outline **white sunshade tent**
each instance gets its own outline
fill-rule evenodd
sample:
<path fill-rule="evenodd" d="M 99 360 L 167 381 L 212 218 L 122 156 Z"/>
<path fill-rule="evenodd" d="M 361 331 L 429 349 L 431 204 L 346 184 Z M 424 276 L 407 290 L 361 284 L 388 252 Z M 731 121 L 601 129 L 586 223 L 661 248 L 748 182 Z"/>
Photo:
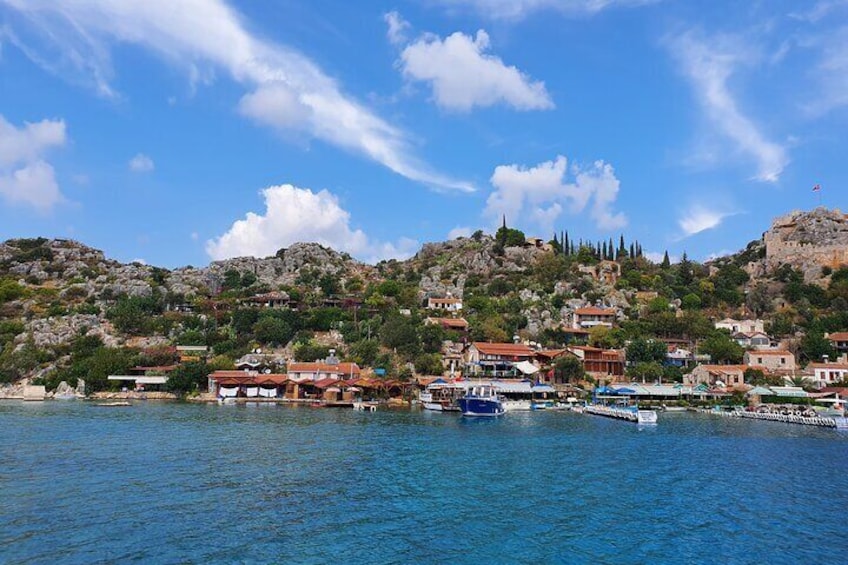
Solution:
<path fill-rule="evenodd" d="M 527 361 L 520 361 L 522 362 L 515 363 L 514 366 L 517 369 L 523 374 L 527 375 L 531 375 L 539 371 L 540 369 L 531 363 Z"/>

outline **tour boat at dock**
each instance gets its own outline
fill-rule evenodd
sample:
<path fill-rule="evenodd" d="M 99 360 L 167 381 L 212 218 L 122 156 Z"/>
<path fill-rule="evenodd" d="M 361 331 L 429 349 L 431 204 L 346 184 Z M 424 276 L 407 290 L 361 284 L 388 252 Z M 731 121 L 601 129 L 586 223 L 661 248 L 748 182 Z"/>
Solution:
<path fill-rule="evenodd" d="M 459 399 L 459 405 L 463 416 L 482 417 L 493 417 L 503 415 L 505 411 L 502 400 L 494 386 L 490 384 L 483 385 L 472 385 L 464 396 Z"/>

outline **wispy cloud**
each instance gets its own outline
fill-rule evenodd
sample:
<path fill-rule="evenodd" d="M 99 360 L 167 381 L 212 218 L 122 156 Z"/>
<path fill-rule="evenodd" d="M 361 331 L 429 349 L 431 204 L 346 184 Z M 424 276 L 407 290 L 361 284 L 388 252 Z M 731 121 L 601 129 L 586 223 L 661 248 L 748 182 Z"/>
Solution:
<path fill-rule="evenodd" d="M 670 51 L 679 64 L 682 72 L 690 82 L 697 98 L 709 119 L 722 134 L 732 141 L 737 150 L 752 157 L 757 164 L 756 180 L 774 182 L 778 180 L 789 160 L 785 147 L 767 138 L 749 117 L 744 114 L 728 85 L 729 80 L 740 66 L 750 64 L 758 57 L 739 37 L 719 36 L 708 38 L 694 31 L 667 38 L 666 43 Z"/>
<path fill-rule="evenodd" d="M 476 107 L 486 107 L 501 103 L 519 110 L 539 110 L 552 109 L 554 105 L 543 83 L 531 79 L 514 66 L 507 65 L 498 57 L 487 52 L 490 46 L 489 35 L 483 30 L 479 30 L 474 37 L 457 32 L 443 39 L 430 33 L 405 46 L 400 56 L 400 67 L 406 78 L 431 84 L 434 101 L 443 108 L 458 111 L 468 111 Z"/>
<path fill-rule="evenodd" d="M 243 23 L 243 17 L 222 0 L 148 0 L 141 2 L 118 0 L 79 0 L 72 2 L 57 2 L 53 0 L 0 0 L 21 15 L 30 33 L 28 41 L 15 41 L 31 59 L 54 72 L 61 68 L 78 76 L 87 76 L 99 94 L 111 97 L 117 95 L 111 83 L 113 73 L 110 54 L 112 45 L 118 43 L 134 44 L 155 52 L 168 62 L 184 69 L 192 85 L 211 83 L 217 70 L 222 69 L 248 90 L 239 108 L 250 118 L 268 127 L 281 130 L 296 130 L 347 150 L 361 154 L 409 179 L 438 187 L 470 191 L 471 185 L 436 172 L 413 155 L 408 135 L 349 96 L 311 60 L 291 48 L 262 39 L 250 33 Z"/>
<path fill-rule="evenodd" d="M 712 209 L 697 203 L 684 212 L 678 220 L 678 224 L 683 233 L 683 238 L 688 237 L 707 230 L 712 229 L 720 225 L 724 219 L 735 214 L 734 212 L 722 211 L 716 209 Z"/>
<path fill-rule="evenodd" d="M 384 20 L 388 26 L 387 33 L 387 37 L 390 43 L 394 45 L 399 45 L 407 42 L 407 38 L 406 34 L 412 26 L 396 11 L 392 11 L 384 14 Z"/>
<path fill-rule="evenodd" d="M 601 230 L 615 230 L 627 224 L 625 214 L 611 210 L 617 198 L 620 184 L 614 173 L 612 166 L 602 161 L 597 161 L 587 168 L 572 164 L 570 172 L 574 180 L 567 180 L 569 171 L 566 157 L 558 156 L 555 160 L 541 163 L 531 168 L 513 164 L 498 166 L 490 179 L 495 190 L 488 197 L 484 214 L 494 225 L 505 214 L 517 223 L 530 223 L 546 234 L 564 211 L 573 214 L 579 213 L 589 207 L 589 215 Z"/>
<path fill-rule="evenodd" d="M 807 106 L 807 110 L 814 116 L 821 116 L 837 108 L 848 106 L 848 26 L 844 26 L 828 32 L 825 37 L 816 37 L 810 41 L 811 45 L 821 49 L 820 58 L 812 71 L 820 86 L 816 90 L 816 98 Z"/>
<path fill-rule="evenodd" d="M 435 2 L 451 9 L 470 9 L 478 12 L 484 16 L 496 19 L 509 19 L 516 20 L 524 18 L 535 12 L 547 10 L 555 11 L 566 16 L 584 16 L 596 14 L 608 8 L 638 6 L 655 3 L 661 0 L 435 0 Z"/>
<path fill-rule="evenodd" d="M 379 242 L 369 238 L 362 230 L 352 228 L 350 224 L 350 213 L 342 207 L 337 197 L 327 190 L 315 191 L 286 184 L 267 188 L 261 191 L 265 204 L 265 211 L 261 213 L 248 212 L 243 219 L 238 220 L 222 235 L 206 242 L 206 252 L 215 260 L 241 256 L 262 257 L 272 255 L 278 250 L 297 242 L 316 242 L 353 255 L 372 263 L 384 259 L 395 258 L 402 259 L 411 256 L 418 247 L 418 242 L 408 238 L 402 238 L 396 242 Z"/>

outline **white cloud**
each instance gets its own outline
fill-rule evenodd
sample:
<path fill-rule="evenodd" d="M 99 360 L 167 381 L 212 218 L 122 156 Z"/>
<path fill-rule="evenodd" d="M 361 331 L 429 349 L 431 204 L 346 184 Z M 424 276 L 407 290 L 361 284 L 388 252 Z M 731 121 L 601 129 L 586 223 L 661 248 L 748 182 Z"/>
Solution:
<path fill-rule="evenodd" d="M 167 61 L 185 69 L 192 86 L 211 83 L 217 69 L 222 69 L 248 90 L 239 106 L 241 111 L 263 125 L 279 130 L 295 130 L 367 157 L 409 179 L 438 187 L 470 191 L 472 185 L 438 174 L 412 155 L 408 135 L 342 92 L 339 86 L 308 58 L 290 48 L 251 35 L 243 23 L 243 18 L 223 0 L 148 0 L 142 3 L 119 0 L 82 0 L 60 3 L 50 0 L 1 0 L 20 14 L 40 41 L 25 43 L 9 32 L 19 47 L 34 61 L 51 71 L 88 77 L 98 92 L 105 96 L 116 96 L 110 83 L 113 74 L 110 57 L 112 43 L 135 44 L 155 52 Z M 288 101 L 283 105 L 277 98 L 288 92 Z M 292 109 L 304 110 L 304 116 L 293 116 Z"/>
<path fill-rule="evenodd" d="M 337 197 L 325 189 L 318 192 L 286 184 L 267 188 L 261 191 L 266 207 L 264 214 L 248 212 L 244 219 L 235 221 L 227 232 L 215 239 L 206 241 L 206 251 L 214 260 L 242 256 L 262 257 L 272 255 L 278 250 L 297 242 L 316 242 L 339 251 L 344 251 L 370 262 L 393 258 L 406 258 L 413 255 L 418 246 L 418 241 L 402 237 L 397 243 L 371 241 L 362 230 L 350 228 L 350 213 L 341 207 Z"/>
<path fill-rule="evenodd" d="M 731 255 L 733 251 L 725 249 L 713 252 L 705 256 L 704 261 L 712 261 L 719 258 L 725 257 Z"/>
<path fill-rule="evenodd" d="M 128 163 L 129 170 L 136 173 L 143 173 L 152 172 L 155 167 L 153 160 L 148 156 L 142 153 L 138 153 Z"/>
<path fill-rule="evenodd" d="M 435 35 L 425 35 L 404 48 L 400 56 L 400 67 L 406 78 L 429 83 L 432 87 L 434 100 L 440 107 L 457 111 L 469 111 L 476 106 L 485 107 L 501 103 L 509 105 L 519 110 L 540 110 L 554 108 L 553 103 L 542 82 L 532 80 L 515 67 L 505 65 L 500 58 L 486 53 L 490 45 L 488 34 L 480 29 L 474 37 L 457 32 L 443 40 Z"/>
<path fill-rule="evenodd" d="M 470 237 L 472 233 L 472 228 L 465 226 L 458 226 L 451 229 L 448 233 L 448 240 L 452 240 L 461 237 Z"/>
<path fill-rule="evenodd" d="M 147 261 L 145 259 L 139 258 L 135 258 L 130 261 L 130 263 L 137 263 L 141 265 L 147 265 Z"/>
<path fill-rule="evenodd" d="M 26 123 L 20 128 L 16 127 L 0 115 L 0 196 L 8 202 L 31 206 L 42 212 L 47 212 L 64 200 L 56 180 L 53 167 L 43 159 L 50 148 L 63 146 L 66 142 L 66 130 L 64 120 L 45 120 L 35 123 Z"/>
<path fill-rule="evenodd" d="M 664 258 L 665 252 L 646 252 L 642 254 L 644 257 L 653 263 L 657 264 L 661 264 Z M 680 258 L 675 255 L 669 255 L 669 262 L 673 264 L 678 262 Z"/>
<path fill-rule="evenodd" d="M 691 206 L 678 220 L 678 224 L 683 232 L 683 237 L 688 237 L 706 230 L 712 229 L 720 225 L 725 218 L 733 215 L 733 212 L 728 212 L 711 209 L 699 204 Z"/>
<path fill-rule="evenodd" d="M 738 150 L 749 155 L 756 161 L 758 170 L 755 176 L 756 180 L 774 182 L 778 180 L 789 159 L 783 146 L 767 139 L 750 118 L 743 114 L 727 83 L 741 64 L 750 64 L 756 57 L 744 43 L 733 37 L 721 36 L 708 40 L 691 31 L 666 40 L 668 48 L 681 66 L 682 71 L 689 80 L 698 99 L 708 117 L 723 135 L 730 139 Z"/>
<path fill-rule="evenodd" d="M 654 3 L 660 0 L 437 0 L 435 1 L 450 8 L 459 7 L 473 9 L 486 16 L 497 19 L 521 19 L 536 11 L 553 10 L 565 15 L 574 16 L 583 16 L 596 14 L 607 8 L 618 6 L 636 6 Z"/>
<path fill-rule="evenodd" d="M 403 19 L 397 11 L 391 11 L 391 12 L 384 14 L 384 21 L 388 24 L 387 37 L 390 43 L 394 45 L 399 45 L 405 43 L 407 40 L 406 32 L 411 28 L 410 23 Z"/>
<path fill-rule="evenodd" d="M 565 180 L 569 171 L 566 157 L 560 155 L 553 161 L 545 162 L 531 168 L 515 165 L 501 165 L 496 168 L 490 182 L 496 188 L 488 197 L 484 215 L 498 223 L 504 214 L 515 224 L 532 225 L 545 233 L 551 230 L 556 219 L 566 210 L 572 214 L 582 213 L 588 206 L 588 214 L 601 230 L 614 230 L 622 227 L 628 223 L 623 213 L 611 211 L 619 191 L 619 181 L 615 176 L 612 166 L 600 160 L 585 168 L 573 164 L 571 168 L 572 181 Z"/>
<path fill-rule="evenodd" d="M 197 241 L 199 240 L 199 236 L 198 232 L 191 232 L 190 237 L 192 241 Z"/>

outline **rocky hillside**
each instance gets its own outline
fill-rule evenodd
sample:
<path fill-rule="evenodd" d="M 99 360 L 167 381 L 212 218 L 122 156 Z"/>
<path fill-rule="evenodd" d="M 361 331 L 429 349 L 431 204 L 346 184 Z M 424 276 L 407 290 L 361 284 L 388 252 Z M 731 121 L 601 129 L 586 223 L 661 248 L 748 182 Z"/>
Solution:
<path fill-rule="evenodd" d="M 841 265 L 848 264 L 848 222 L 839 210 L 818 209 L 807 213 L 795 212 L 775 220 L 771 228 L 742 251 L 702 266 L 686 260 L 676 265 L 655 265 L 641 256 L 640 246 L 609 241 L 589 244 L 526 242 L 522 233 L 505 227 L 494 237 L 478 232 L 471 237 L 424 245 L 415 256 L 405 261 L 386 261 L 372 267 L 315 243 L 297 243 L 266 258 L 243 257 L 214 262 L 203 268 L 186 267 L 170 270 L 136 263 L 124 264 L 106 258 L 103 252 L 68 239 L 13 239 L 0 244 L 0 371 L 13 353 L 50 351 L 50 359 L 62 359 L 71 343 L 81 336 L 94 336 L 107 346 L 145 346 L 175 342 L 188 334 L 231 354 L 261 342 L 254 317 L 248 323 L 228 313 L 248 307 L 250 296 L 279 291 L 301 306 L 298 319 L 285 320 L 291 331 L 336 327 L 350 316 L 360 323 L 367 310 L 369 332 L 377 329 L 400 310 L 412 310 L 415 317 L 427 315 L 420 308 L 427 296 L 463 297 L 475 339 L 507 340 L 517 333 L 533 340 L 568 323 L 576 308 L 598 304 L 615 310 L 620 320 L 638 318 L 648 301 L 660 296 L 673 310 L 701 309 L 707 316 L 777 312 L 787 328 L 816 314 L 811 308 L 831 308 L 830 300 L 841 297 L 841 280 L 834 286 L 830 280 Z M 309 314 L 350 298 L 364 305 L 363 314 Z M 26 365 L 50 368 L 34 352 Z"/>

